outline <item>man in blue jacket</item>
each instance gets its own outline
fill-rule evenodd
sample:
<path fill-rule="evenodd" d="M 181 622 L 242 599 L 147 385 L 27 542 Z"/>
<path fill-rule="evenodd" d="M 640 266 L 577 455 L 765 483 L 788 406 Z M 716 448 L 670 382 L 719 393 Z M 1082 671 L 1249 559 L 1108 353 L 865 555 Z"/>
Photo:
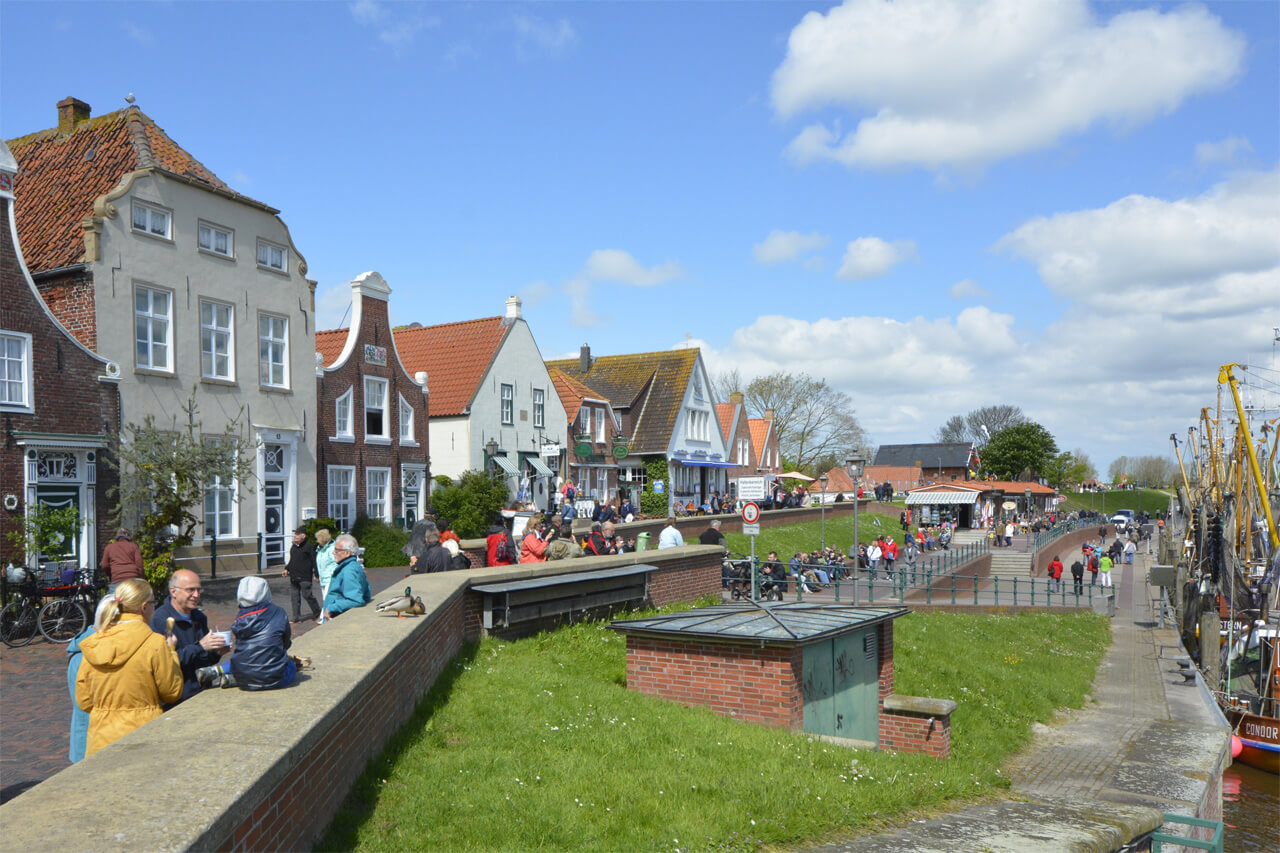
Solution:
<path fill-rule="evenodd" d="M 350 609 L 367 605 L 372 599 L 370 588 L 363 568 L 357 558 L 358 542 L 352 535 L 344 533 L 335 539 L 334 556 L 339 561 L 331 581 L 329 593 L 325 600 L 323 617 L 325 621 Z"/>
<path fill-rule="evenodd" d="M 210 633 L 206 616 L 199 608 L 203 591 L 200 577 L 194 571 L 179 569 L 172 574 L 169 583 L 169 597 L 164 604 L 156 609 L 150 623 L 152 630 L 163 635 L 167 634 L 167 619 L 174 618 L 173 634 L 178 639 L 175 648 L 181 666 L 184 683 L 179 703 L 203 689 L 195 674 L 198 669 L 219 663 L 220 656 L 231 650 L 223 633 Z"/>

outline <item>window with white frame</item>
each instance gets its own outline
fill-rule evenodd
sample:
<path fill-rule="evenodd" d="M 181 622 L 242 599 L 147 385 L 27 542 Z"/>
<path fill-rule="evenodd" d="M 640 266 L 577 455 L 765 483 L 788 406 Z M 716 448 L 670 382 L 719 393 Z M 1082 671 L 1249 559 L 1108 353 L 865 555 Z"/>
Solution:
<path fill-rule="evenodd" d="M 231 230 L 201 220 L 198 224 L 198 246 L 200 250 L 228 258 L 233 257 L 234 253 L 233 234 Z"/>
<path fill-rule="evenodd" d="M 589 436 L 591 432 L 591 408 L 583 404 L 579 410 L 578 423 L 578 428 L 579 435 Z"/>
<path fill-rule="evenodd" d="M 413 407 L 402 395 L 398 395 L 399 401 L 399 439 L 402 444 L 410 444 L 415 443 L 414 430 L 415 426 L 414 419 L 415 415 Z"/>
<path fill-rule="evenodd" d="M 234 365 L 233 328 L 234 310 L 232 305 L 204 300 L 200 300 L 201 353 L 201 377 L 229 381 L 234 379 Z"/>
<path fill-rule="evenodd" d="M 354 491 L 354 467 L 340 466 L 327 466 L 328 491 L 328 516 L 333 518 L 339 531 L 348 531 L 353 521 Z"/>
<path fill-rule="evenodd" d="M 366 473 L 366 514 L 372 519 L 377 519 L 388 523 L 391 522 L 389 493 L 390 479 L 390 468 L 367 468 Z"/>
<path fill-rule="evenodd" d="M 749 440 L 745 438 L 739 438 L 737 442 L 737 464 L 741 466 L 746 466 L 750 464 L 749 444 Z"/>
<path fill-rule="evenodd" d="M 285 247 L 261 239 L 257 240 L 257 264 L 261 267 L 280 272 L 286 272 L 288 264 L 288 251 Z"/>
<path fill-rule="evenodd" d="M 172 324 L 171 320 L 172 294 L 166 290 L 139 285 L 135 287 L 135 326 L 136 366 L 141 368 L 168 371 L 172 371 Z"/>
<path fill-rule="evenodd" d="M 171 240 L 171 213 L 162 208 L 134 200 L 132 204 L 132 227 L 134 231 Z"/>
<path fill-rule="evenodd" d="M 8 409 L 33 409 L 33 402 L 31 359 L 32 338 L 30 334 L 6 331 L 0 333 L 0 407 Z"/>
<path fill-rule="evenodd" d="M 686 412 L 686 439 L 700 441 L 709 441 L 709 412 L 689 409 Z"/>
<path fill-rule="evenodd" d="M 595 441 L 598 443 L 604 443 L 606 440 L 606 410 L 603 408 L 597 408 L 595 421 L 596 425 Z"/>
<path fill-rule="evenodd" d="M 365 376 L 364 384 L 365 439 L 389 439 L 387 409 L 387 380 Z"/>
<path fill-rule="evenodd" d="M 204 525 L 206 537 L 229 537 L 235 535 L 234 528 L 235 515 L 234 510 L 234 484 L 223 482 L 222 478 L 216 476 L 205 492 L 204 509 Z"/>
<path fill-rule="evenodd" d="M 289 387 L 288 352 L 288 318 L 271 315 L 259 314 L 260 385 L 284 389 Z"/>
<path fill-rule="evenodd" d="M 500 387 L 501 403 L 501 423 L 505 425 L 510 425 L 514 424 L 514 387 L 509 384 L 502 384 Z"/>
<path fill-rule="evenodd" d="M 353 438 L 352 415 L 353 389 L 349 388 L 335 400 L 335 437 L 342 438 Z"/>
<path fill-rule="evenodd" d="M 544 389 L 532 389 L 533 411 L 533 428 L 541 428 L 545 427 L 545 398 Z"/>

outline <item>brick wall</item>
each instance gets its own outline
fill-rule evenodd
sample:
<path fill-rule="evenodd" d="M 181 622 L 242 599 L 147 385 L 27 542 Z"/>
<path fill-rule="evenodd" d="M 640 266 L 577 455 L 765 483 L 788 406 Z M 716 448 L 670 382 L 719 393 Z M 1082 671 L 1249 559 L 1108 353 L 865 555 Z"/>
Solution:
<path fill-rule="evenodd" d="M 37 286 L 43 299 L 51 311 L 70 332 L 89 349 L 96 351 L 96 311 L 93 274 L 90 269 L 72 271 L 59 275 L 42 277 Z"/>
<path fill-rule="evenodd" d="M 803 722 L 803 700 L 801 694 L 802 651 L 799 647 L 755 646 L 725 643 L 699 643 L 630 635 L 627 639 L 627 687 L 640 692 L 697 707 L 706 707 L 722 715 L 745 721 L 774 727 L 799 729 Z"/>
<path fill-rule="evenodd" d="M 1036 556 L 1035 566 L 1032 575 L 1038 577 L 1047 577 L 1049 564 L 1055 555 L 1059 555 L 1064 567 L 1063 577 L 1069 581 L 1071 564 L 1082 557 L 1081 546 L 1086 540 L 1096 545 L 1098 541 L 1098 529 L 1105 527 L 1107 533 L 1106 538 L 1108 546 L 1114 538 L 1114 526 L 1099 524 L 1066 534 L 1047 544 Z M 1089 576 L 1086 565 L 1086 581 Z"/>
<path fill-rule="evenodd" d="M 663 607 L 676 602 L 695 601 L 706 596 L 719 596 L 722 588 L 722 562 L 713 555 L 709 558 L 704 554 L 683 559 L 672 563 L 663 563 L 650 577 L 650 599 L 654 607 Z"/>
<path fill-rule="evenodd" d="M 879 723 L 879 747 L 883 750 L 906 752 L 920 752 L 942 758 L 949 757 L 951 744 L 949 716 L 931 717 L 927 714 L 898 711 L 882 711 Z"/>

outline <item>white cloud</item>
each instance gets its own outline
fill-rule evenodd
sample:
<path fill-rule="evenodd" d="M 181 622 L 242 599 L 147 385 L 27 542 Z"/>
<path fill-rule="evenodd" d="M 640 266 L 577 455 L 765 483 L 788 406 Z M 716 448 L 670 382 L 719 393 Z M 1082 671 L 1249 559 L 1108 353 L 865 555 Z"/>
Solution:
<path fill-rule="evenodd" d="M 585 327 L 602 325 L 605 319 L 591 308 L 591 283 L 586 280 L 579 278 L 568 281 L 564 284 L 563 290 L 569 298 L 571 307 L 570 320 L 576 326 Z"/>
<path fill-rule="evenodd" d="M 753 245 L 753 256 L 759 264 L 774 265 L 796 260 L 803 254 L 823 248 L 829 243 L 829 237 L 818 233 L 804 234 L 794 231 L 783 231 L 775 229 L 768 234 L 764 241 Z"/>
<path fill-rule="evenodd" d="M 646 268 L 641 264 L 627 251 L 616 249 L 603 249 L 594 251 L 587 260 L 580 275 L 590 281 L 622 283 L 638 286 L 651 286 L 682 277 L 686 272 L 678 262 L 671 261 Z"/>
<path fill-rule="evenodd" d="M 547 282 L 540 280 L 531 283 L 520 290 L 519 295 L 525 307 L 530 308 L 534 307 L 544 302 L 553 295 L 553 290 Z"/>
<path fill-rule="evenodd" d="M 126 21 L 121 24 L 125 32 L 131 39 L 140 44 L 147 45 L 152 44 L 154 40 L 150 31 L 139 25 L 131 21 Z"/>
<path fill-rule="evenodd" d="M 971 279 L 964 279 L 953 284 L 948 290 L 948 294 L 954 299 L 977 298 L 985 298 L 991 295 L 991 290 L 981 287 L 978 282 Z"/>
<path fill-rule="evenodd" d="M 1202 165 L 1214 163 L 1220 163 L 1229 164 L 1236 160 L 1237 156 L 1247 152 L 1252 152 L 1252 146 L 1247 138 L 1232 136 L 1215 143 L 1211 142 L 1204 142 L 1197 144 L 1195 151 L 1197 162 Z"/>
<path fill-rule="evenodd" d="M 845 280 L 858 280 L 877 277 L 886 273 L 894 266 L 901 262 L 915 258 L 915 247 L 913 241 L 899 241 L 890 243 L 880 238 L 872 236 L 857 238 L 848 244 L 836 277 Z"/>
<path fill-rule="evenodd" d="M 357 0 L 349 4 L 348 8 L 357 23 L 375 30 L 380 41 L 388 45 L 397 55 L 412 42 L 420 31 L 439 26 L 440 18 L 415 15 L 409 17 L 399 14 L 400 9 L 412 8 L 407 4 L 397 6 L 397 14 L 392 14 L 385 5 L 374 0 Z"/>
<path fill-rule="evenodd" d="M 825 14 L 810 11 L 791 32 L 786 57 L 773 75 L 772 98 L 777 115 L 786 119 L 816 109 L 845 108 L 858 123 L 845 135 L 838 121 L 806 126 L 787 149 L 800 162 L 827 160 L 863 167 L 919 166 L 972 168 L 1003 158 L 1043 148 L 1103 121 L 1125 129 L 1176 110 L 1188 97 L 1229 84 L 1242 69 L 1245 40 L 1202 7 L 1188 6 L 1165 12 L 1147 9 L 1119 12 L 1103 22 L 1096 19 L 1084 0 L 982 0 L 973 3 L 954 0 L 849 0 Z"/>
<path fill-rule="evenodd" d="M 511 16 L 511 23 L 517 34 L 521 48 L 528 46 L 553 55 L 562 53 L 577 42 L 577 32 L 569 20 L 563 18 L 553 21 L 546 20 L 529 14 L 519 13 Z"/>

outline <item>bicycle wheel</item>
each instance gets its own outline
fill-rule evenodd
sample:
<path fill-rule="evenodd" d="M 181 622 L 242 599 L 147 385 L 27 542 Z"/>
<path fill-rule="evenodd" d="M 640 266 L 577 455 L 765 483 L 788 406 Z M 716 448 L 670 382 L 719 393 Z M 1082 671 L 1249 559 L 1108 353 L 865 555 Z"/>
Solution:
<path fill-rule="evenodd" d="M 45 604 L 39 612 L 38 625 L 41 633 L 48 641 L 63 644 L 68 643 L 87 626 L 88 618 L 82 605 L 73 599 L 56 599 Z"/>
<path fill-rule="evenodd" d="M 14 601 L 0 609 L 0 641 L 11 647 L 25 646 L 34 638 L 37 628 L 37 611 L 33 604 L 23 601 Z"/>

